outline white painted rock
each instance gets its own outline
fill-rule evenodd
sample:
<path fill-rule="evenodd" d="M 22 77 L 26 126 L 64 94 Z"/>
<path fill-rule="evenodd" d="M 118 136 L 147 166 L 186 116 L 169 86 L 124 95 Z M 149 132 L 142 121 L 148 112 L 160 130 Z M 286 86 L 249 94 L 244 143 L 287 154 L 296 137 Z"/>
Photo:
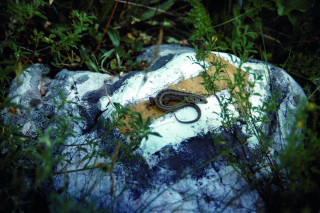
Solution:
<path fill-rule="evenodd" d="M 45 77 L 48 68 L 38 64 L 28 68 L 32 72 L 20 77 L 21 86 L 16 78 L 12 83 L 9 96 L 19 95 L 13 100 L 31 110 L 20 110 L 17 117 L 6 113 L 1 119 L 23 126 L 23 134 L 36 137 L 35 128 L 46 128 L 47 119 L 51 118 L 58 109 L 52 99 L 59 99 L 56 88 L 60 89 L 67 99 L 76 103 L 66 107 L 57 114 L 69 118 L 81 115 L 87 120 L 71 124 L 74 134 L 66 140 L 66 147 L 60 150 L 70 162 L 57 166 L 57 172 L 79 170 L 54 177 L 54 186 L 56 190 L 66 187 L 65 193 L 74 198 L 75 202 L 84 198 L 95 203 L 100 208 L 111 208 L 117 212 L 171 212 L 175 211 L 202 212 L 257 212 L 261 206 L 261 199 L 257 191 L 250 189 L 247 183 L 220 154 L 219 148 L 212 141 L 212 136 L 220 136 L 221 140 L 234 147 L 234 156 L 240 159 L 256 160 L 249 154 L 255 150 L 257 139 L 253 137 L 248 138 L 249 143 L 245 148 L 249 156 L 244 156 L 238 146 L 236 137 L 222 128 L 219 105 L 216 97 L 210 96 L 207 104 L 198 104 L 202 112 L 201 118 L 198 122 L 190 124 L 179 123 L 171 112 L 152 121 L 151 125 L 152 131 L 160 133 L 163 137 L 149 136 L 148 140 L 143 140 L 136 154 L 142 156 L 144 160 L 123 158 L 123 151 L 119 155 L 120 159 L 113 170 L 114 180 L 114 195 L 111 199 L 110 191 L 111 183 L 109 174 L 99 169 L 80 170 L 86 167 L 111 162 L 108 156 L 95 156 L 91 159 L 81 160 L 96 150 L 104 151 L 112 155 L 118 140 L 126 144 L 126 137 L 115 131 L 107 134 L 98 119 L 109 120 L 113 109 L 104 91 L 104 82 L 108 80 L 108 93 L 113 101 L 124 105 L 135 104 L 155 96 L 159 90 L 188 78 L 198 76 L 203 69 L 197 65 L 190 59 L 195 57 L 194 49 L 172 45 L 161 45 L 159 55 L 159 59 L 153 63 L 144 82 L 145 72 L 131 72 L 121 77 L 117 77 L 111 80 L 111 76 L 84 71 L 75 72 L 63 70 L 52 79 Z M 242 66 L 251 68 L 249 79 L 255 74 L 262 74 L 262 79 L 253 90 L 262 95 L 252 97 L 251 103 L 255 106 L 259 106 L 270 97 L 270 78 L 275 92 L 281 92 L 281 96 L 277 99 L 278 107 L 278 114 L 272 113 L 268 116 L 274 121 L 269 125 L 264 125 L 265 132 L 276 143 L 274 150 L 278 151 L 288 132 L 286 121 L 297 106 L 295 99 L 305 97 L 303 90 L 288 74 L 281 69 L 257 60 L 250 60 Z M 194 110 L 186 108 L 176 112 L 178 119 L 191 120 L 196 116 Z M 239 58 L 225 53 L 214 53 L 235 66 L 239 63 Z M 153 55 L 153 48 L 149 48 L 137 60 L 151 59 Z M 234 128 L 239 135 L 246 136 L 242 123 Z M 216 94 L 219 98 L 231 96 L 227 90 L 223 90 Z M 235 117 L 239 116 L 235 105 L 229 108 Z M 87 149 L 88 153 L 78 150 L 78 146 Z M 54 123 L 47 128 L 56 128 Z M 89 140 L 92 145 L 85 145 Z M 267 66 L 270 71 L 270 77 L 267 71 Z M 252 112 L 255 117 L 260 115 Z M 44 92 L 38 92 L 41 87 Z M 18 119 L 21 115 L 25 119 Z"/>

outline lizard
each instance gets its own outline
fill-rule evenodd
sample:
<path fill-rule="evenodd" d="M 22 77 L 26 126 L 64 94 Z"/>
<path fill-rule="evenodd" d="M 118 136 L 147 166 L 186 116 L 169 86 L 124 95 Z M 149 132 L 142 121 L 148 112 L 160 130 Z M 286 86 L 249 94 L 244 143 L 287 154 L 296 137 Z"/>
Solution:
<path fill-rule="evenodd" d="M 200 95 L 195 94 L 181 91 L 172 89 L 163 89 L 157 94 L 155 98 L 151 97 L 149 98 L 150 104 L 151 106 L 156 105 L 159 110 L 173 112 L 186 107 L 190 107 L 194 108 L 197 112 L 198 114 L 197 118 L 191 121 L 182 121 L 177 118 L 175 114 L 175 116 L 178 121 L 182 123 L 191 123 L 195 122 L 199 120 L 201 116 L 201 112 L 200 108 L 194 103 L 207 103 L 207 99 L 204 97 Z M 176 105 L 168 105 L 169 100 L 170 101 L 180 101 L 180 103 Z"/>

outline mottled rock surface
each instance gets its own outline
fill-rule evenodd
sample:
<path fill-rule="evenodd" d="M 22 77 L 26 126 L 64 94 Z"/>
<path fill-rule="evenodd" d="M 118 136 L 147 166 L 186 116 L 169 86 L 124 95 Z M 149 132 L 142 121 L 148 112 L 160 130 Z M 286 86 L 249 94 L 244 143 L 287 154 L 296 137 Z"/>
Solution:
<path fill-rule="evenodd" d="M 70 120 L 74 134 L 65 141 L 65 147 L 61 150 L 69 162 L 56 167 L 56 171 L 75 171 L 54 176 L 54 189 L 66 188 L 64 192 L 74 198 L 75 202 L 85 198 L 94 202 L 101 208 L 112 208 L 118 212 L 190 212 L 256 212 L 261 206 L 261 198 L 255 190 L 251 190 L 248 184 L 221 155 L 218 147 L 212 142 L 212 136 L 222 135 L 221 141 L 225 141 L 230 145 L 234 145 L 234 155 L 240 159 L 244 157 L 237 147 L 237 138 L 224 130 L 221 123 L 222 119 L 219 115 L 221 111 L 216 96 L 208 96 L 208 104 L 201 104 L 202 116 L 198 122 L 186 125 L 178 122 L 171 112 L 152 120 L 151 126 L 155 132 L 159 132 L 163 137 L 150 136 L 147 140 L 143 140 L 136 152 L 142 159 L 131 159 L 124 157 L 117 162 L 113 171 L 114 192 L 112 197 L 110 191 L 112 184 L 109 173 L 99 169 L 81 170 L 85 167 L 111 163 L 110 157 L 114 152 L 117 142 L 127 143 L 126 137 L 116 131 L 107 133 L 99 120 L 109 121 L 113 110 L 103 86 L 108 80 L 108 93 L 112 101 L 124 105 L 140 103 L 155 95 L 159 90 L 197 76 L 201 73 L 202 68 L 191 60 L 195 56 L 194 49 L 172 45 L 161 45 L 158 59 L 151 64 L 149 72 L 137 71 L 111 79 L 111 76 L 87 71 L 73 71 L 63 70 L 51 79 L 46 76 L 50 70 L 42 64 L 31 65 L 20 77 L 12 82 L 9 96 L 16 96 L 13 101 L 24 106 L 15 116 L 5 113 L 2 117 L 3 121 L 22 126 L 22 134 L 37 137 L 37 129 L 45 131 L 49 128 L 56 128 L 55 123 L 47 125 L 49 120 L 57 113 Z M 286 121 L 297 106 L 296 97 L 306 97 L 301 88 L 284 70 L 257 60 L 250 60 L 244 64 L 242 68 L 251 68 L 249 72 L 249 80 L 258 74 L 263 77 L 253 90 L 262 96 L 252 96 L 251 103 L 255 106 L 259 106 L 270 98 L 270 84 L 275 93 L 282 92 L 278 99 L 278 114 L 269 114 L 274 122 L 263 127 L 277 145 L 273 148 L 277 151 L 288 133 L 288 129 Z M 240 61 L 237 57 L 223 53 L 213 53 L 236 67 Z M 179 118 L 188 120 L 196 113 L 190 109 L 183 109 L 176 113 Z M 58 111 L 57 104 L 60 100 L 59 93 L 63 94 L 68 101 L 75 102 Z M 147 60 L 152 58 L 154 48 L 150 47 L 137 60 Z M 245 148 L 250 153 L 258 142 L 256 138 L 250 137 Z M 234 127 L 239 135 L 247 135 L 240 121 L 239 125 Z M 85 159 L 97 150 L 104 151 L 110 155 L 102 156 L 93 155 L 91 159 Z M 221 98 L 230 96 L 228 90 L 223 89 L 215 95 Z M 234 117 L 240 117 L 235 105 L 230 107 Z M 84 117 L 85 119 L 78 122 L 71 121 L 75 117 Z"/>

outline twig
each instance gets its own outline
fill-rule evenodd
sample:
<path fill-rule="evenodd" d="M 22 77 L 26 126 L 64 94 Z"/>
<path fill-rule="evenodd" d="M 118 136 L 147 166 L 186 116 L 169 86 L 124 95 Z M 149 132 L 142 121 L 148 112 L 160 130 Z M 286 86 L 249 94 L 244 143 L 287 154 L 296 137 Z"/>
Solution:
<path fill-rule="evenodd" d="M 115 108 L 115 107 L 110 98 L 108 94 L 107 90 L 106 86 L 107 88 L 107 84 L 109 80 L 114 80 L 112 79 L 116 76 L 112 76 L 111 79 L 107 80 L 105 84 L 105 92 L 109 101 L 114 108 Z"/>
<path fill-rule="evenodd" d="M 282 44 L 282 46 L 294 44 L 303 43 L 309 43 L 319 40 L 319 39 L 317 36 L 316 38 L 312 40 L 309 40 L 295 41 Z"/>
<path fill-rule="evenodd" d="M 109 174 L 111 182 L 110 193 L 112 197 L 114 194 L 114 177 L 112 172 L 113 172 L 115 165 L 117 157 L 118 156 L 121 144 L 121 142 L 119 141 L 115 149 L 114 153 L 111 158 L 112 162 L 111 160 L 110 170 L 109 168 Z"/>
<path fill-rule="evenodd" d="M 157 7 L 151 21 L 151 26 L 153 23 L 153 22 L 158 10 L 159 10 L 160 2 L 160 0 L 157 5 Z"/>
<path fill-rule="evenodd" d="M 120 3 L 123 3 L 132 5 L 140 7 L 147 8 L 153 10 L 159 11 L 159 12 L 167 14 L 172 16 L 176 16 L 175 14 L 168 12 L 164 10 L 152 7 L 139 4 L 127 1 L 119 0 Z"/>
<path fill-rule="evenodd" d="M 96 49 L 94 52 L 94 56 L 95 55 L 100 46 L 101 43 L 106 32 L 108 28 L 112 18 L 116 9 L 117 5 L 119 1 L 120 0 L 116 0 L 116 3 L 113 10 L 110 18 L 109 19 L 108 23 L 102 36 Z"/>
<path fill-rule="evenodd" d="M 20 46 L 16 45 L 20 48 L 26 50 L 33 53 L 34 51 L 29 49 L 22 46 Z"/>

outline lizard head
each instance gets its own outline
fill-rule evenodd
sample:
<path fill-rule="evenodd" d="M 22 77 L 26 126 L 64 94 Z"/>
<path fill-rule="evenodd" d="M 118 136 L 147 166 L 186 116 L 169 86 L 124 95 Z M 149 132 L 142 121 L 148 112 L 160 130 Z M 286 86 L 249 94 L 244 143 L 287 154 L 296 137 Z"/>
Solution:
<path fill-rule="evenodd" d="M 191 103 L 206 103 L 208 102 L 206 98 L 202 96 L 198 95 L 192 95 L 187 97 L 187 101 Z"/>

